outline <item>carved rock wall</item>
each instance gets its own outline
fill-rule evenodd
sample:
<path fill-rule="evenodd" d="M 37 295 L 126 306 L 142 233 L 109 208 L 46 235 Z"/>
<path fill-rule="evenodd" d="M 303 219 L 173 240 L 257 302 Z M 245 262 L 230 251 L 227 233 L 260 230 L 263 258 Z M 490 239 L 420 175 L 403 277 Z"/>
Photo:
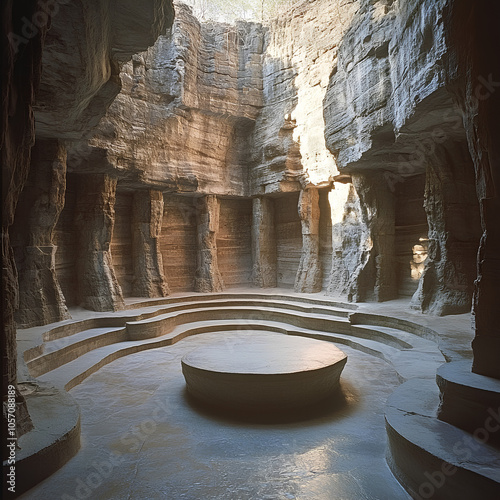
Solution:
<path fill-rule="evenodd" d="M 451 2 L 421 0 L 416 2 L 383 0 L 378 2 L 361 1 L 357 12 L 339 47 L 337 67 L 331 78 L 325 100 L 326 144 L 335 156 L 342 174 L 352 173 L 386 183 L 388 197 L 400 191 L 406 180 L 424 174 L 428 176 L 425 197 L 427 221 L 432 234 L 419 236 L 424 240 L 429 237 L 430 250 L 425 262 L 424 277 L 413 299 L 414 307 L 438 314 L 468 310 L 471 303 L 473 274 L 470 270 L 471 257 L 478 245 L 478 234 L 472 228 L 479 209 L 474 202 L 475 191 L 472 178 L 460 172 L 472 169 L 472 163 L 465 147 L 466 136 L 460 112 L 448 85 L 455 77 L 456 69 L 447 39 L 445 17 Z M 457 187 L 446 185 L 450 170 L 456 175 L 461 195 L 445 203 L 435 202 L 435 194 L 441 184 L 444 190 Z M 458 231 L 454 217 L 457 212 L 468 213 L 470 217 L 469 235 L 456 238 L 455 244 L 448 241 L 447 231 Z M 470 249 L 440 252 L 433 250 L 450 245 Z M 448 151 L 447 159 L 435 161 L 442 151 Z M 379 260 L 380 272 L 390 275 L 391 270 L 383 271 L 384 259 Z M 390 297 L 388 280 L 383 295 Z M 369 249 L 371 262 L 378 257 Z M 409 280 L 407 275 L 398 279 L 399 283 Z M 420 258 L 416 253 L 412 259 L 415 265 Z M 367 228 L 373 233 L 378 233 L 380 228 Z M 454 151 L 463 151 L 463 155 L 449 154 Z M 357 189 L 359 196 L 363 198 L 363 190 Z M 374 288 L 373 295 L 379 295 L 380 291 Z M 415 249 L 425 253 L 426 247 Z M 399 248 L 399 254 L 409 251 Z"/>
<path fill-rule="evenodd" d="M 252 200 L 248 199 L 220 199 L 220 215 L 219 230 L 217 240 L 217 258 L 222 280 L 226 286 L 250 285 L 252 281 Z"/>
<path fill-rule="evenodd" d="M 194 289 L 195 276 L 197 265 L 197 226 L 196 219 L 197 211 L 195 207 L 193 198 L 171 194 L 164 194 L 164 210 L 160 240 L 160 249 L 163 259 L 164 275 L 172 292 L 190 291 Z"/>
<path fill-rule="evenodd" d="M 495 23 L 500 15 L 499 3 L 482 0 L 472 3 L 461 0 L 456 0 L 448 11 L 446 19 L 450 28 L 448 34 L 449 45 L 453 47 L 451 61 L 456 64 L 458 78 L 454 81 L 453 90 L 463 112 L 468 146 L 474 165 L 477 195 L 480 202 L 482 233 L 478 255 L 473 305 L 474 326 L 476 334 L 473 344 L 474 359 L 473 372 L 500 379 L 500 332 L 499 325 L 500 298 L 498 287 L 500 272 L 500 233 L 498 221 L 500 210 L 500 146 L 496 138 L 500 132 L 498 113 L 500 106 L 500 62 L 496 54 L 500 45 L 500 35 Z"/>
<path fill-rule="evenodd" d="M 20 289 L 19 298 L 19 306 L 16 312 L 16 321 L 18 325 L 27 328 L 43 323 L 68 319 L 69 315 L 56 275 L 55 258 L 57 247 L 54 243 L 54 231 L 64 204 L 66 181 L 66 148 L 57 140 L 37 141 L 32 153 L 31 170 L 19 201 L 12 236 Z"/>
<path fill-rule="evenodd" d="M 299 193 L 288 193 L 274 199 L 276 241 L 277 284 L 281 287 L 294 287 L 302 253 L 302 234 L 301 223 L 298 212 Z"/>
<path fill-rule="evenodd" d="M 279 18 L 271 22 L 266 33 L 266 48 L 263 63 L 263 109 L 257 119 L 253 141 L 250 176 L 250 189 L 252 194 L 262 194 L 298 190 L 309 183 L 316 185 L 326 185 L 338 173 L 332 155 L 325 145 L 323 103 L 330 76 L 335 66 L 337 46 L 357 7 L 357 2 L 347 2 L 336 0 L 319 0 L 314 2 L 298 2 L 289 11 L 281 12 Z"/>
<path fill-rule="evenodd" d="M 261 70 L 262 34 L 260 25 L 241 22 L 234 26 L 217 23 L 200 23 L 183 4 L 176 4 L 176 20 L 171 30 L 159 38 L 155 45 L 147 51 L 135 55 L 131 61 L 123 66 L 121 74 L 122 90 L 115 102 L 111 105 L 90 143 L 90 150 L 85 144 L 73 148 L 71 158 L 73 168 L 81 168 L 82 163 L 89 168 L 105 168 L 102 164 L 96 166 L 92 159 L 96 155 L 104 155 L 109 168 L 120 176 L 122 185 L 134 188 L 148 186 L 167 191 L 243 196 L 246 192 L 246 157 L 248 153 L 247 137 L 253 126 L 261 105 Z"/>
<path fill-rule="evenodd" d="M 8 0 L 2 3 L 2 112 L 0 137 L 2 165 L 2 247 L 4 336 L 2 334 L 3 385 L 16 384 L 16 351 L 14 313 L 19 301 L 19 285 L 9 235 L 9 228 L 14 220 L 17 203 L 30 169 L 30 151 L 35 139 L 35 107 L 38 137 L 57 139 L 72 137 L 82 138 L 99 120 L 119 90 L 117 83 L 118 62 L 126 60 L 137 50 L 144 50 L 171 21 L 173 12 L 171 3 L 158 0 L 141 2 L 139 9 L 131 0 L 75 2 L 15 2 Z M 53 247 L 52 234 L 61 208 L 54 200 L 61 189 L 49 189 L 49 204 L 45 203 L 43 194 L 39 199 L 40 205 L 48 209 L 50 230 L 45 224 L 50 243 L 38 247 L 31 252 L 31 273 L 50 297 L 32 292 L 33 285 L 27 277 L 21 283 L 24 303 L 38 313 L 27 318 L 21 309 L 21 320 L 39 324 L 61 319 L 65 314 L 55 271 L 54 250 L 41 247 Z M 19 395 L 20 409 L 17 419 L 19 435 L 30 429 L 29 418 Z M 41 273 L 33 269 L 36 260 L 46 270 Z M 55 168 L 61 181 L 65 174 L 64 168 Z M 58 206 L 56 213 L 50 210 L 50 206 Z M 50 32 L 46 39 L 46 32 L 50 25 Z"/>
<path fill-rule="evenodd" d="M 115 216 L 116 185 L 118 180 L 105 174 L 82 175 L 79 181 L 74 223 L 77 230 L 77 263 L 76 267 L 77 277 L 78 298 L 79 304 L 88 309 L 98 311 L 115 310 L 124 308 L 122 291 L 117 279 L 112 262 L 111 253 L 111 245 Z"/>

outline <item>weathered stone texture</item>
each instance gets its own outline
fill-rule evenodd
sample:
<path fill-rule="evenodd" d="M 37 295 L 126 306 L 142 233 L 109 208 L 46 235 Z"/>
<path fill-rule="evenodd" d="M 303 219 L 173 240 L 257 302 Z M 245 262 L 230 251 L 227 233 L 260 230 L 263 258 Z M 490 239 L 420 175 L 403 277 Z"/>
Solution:
<path fill-rule="evenodd" d="M 468 146 L 474 165 L 477 192 L 480 204 L 482 228 L 483 232 L 479 247 L 473 305 L 474 330 L 476 334 L 473 344 L 474 360 L 472 370 L 476 373 L 500 379 L 500 331 L 499 326 L 500 296 L 498 292 L 500 279 L 500 233 L 498 219 L 500 212 L 500 145 L 498 141 L 500 134 L 500 122 L 498 118 L 500 107 L 500 61 L 497 54 L 500 43 L 500 33 L 496 26 L 500 13 L 500 5 L 496 2 L 481 0 L 472 3 L 464 0 L 456 0 L 447 12 L 448 42 L 452 49 L 451 63 L 456 64 L 456 79 L 453 83 L 453 89 L 463 113 Z"/>
<path fill-rule="evenodd" d="M 270 23 L 266 37 L 266 48 L 263 66 L 264 107 L 256 122 L 252 152 L 252 167 L 250 173 L 250 187 L 252 195 L 285 191 L 298 191 L 309 183 L 317 185 L 328 183 L 331 177 L 338 174 L 333 157 L 326 147 L 324 132 L 323 102 L 330 77 L 335 66 L 337 46 L 357 7 L 356 2 L 349 3 L 336 0 L 320 0 L 313 2 L 299 2 Z"/>
<path fill-rule="evenodd" d="M 164 200 L 162 191 L 148 190 L 134 193 L 132 215 L 133 255 L 134 272 L 133 291 L 133 296 L 150 297 L 161 297 L 169 294 L 168 284 L 163 272 L 163 261 L 160 249 L 160 239 L 164 209 Z"/>
<path fill-rule="evenodd" d="M 444 0 L 434 2 L 426 1 L 374 2 L 363 0 L 339 47 L 337 68 L 330 81 L 325 100 L 326 140 L 327 146 L 336 155 L 338 166 L 344 171 L 359 167 L 380 169 L 398 176 L 414 175 L 425 170 L 425 164 L 417 161 L 428 146 L 424 141 L 430 139 L 432 145 L 432 133 L 447 128 L 446 133 L 452 136 L 456 125 L 452 99 L 443 89 L 446 82 L 446 74 L 442 59 L 446 53 L 442 20 Z"/>
<path fill-rule="evenodd" d="M 418 288 L 412 300 L 412 307 L 427 312 L 440 315 L 465 313 L 471 311 L 473 284 L 476 273 L 475 262 L 480 235 L 480 222 L 478 206 L 473 179 L 473 169 L 464 144 L 454 144 L 451 152 L 440 147 L 434 157 L 429 159 L 426 177 L 425 200 L 424 205 L 429 226 L 428 258 Z"/>
<path fill-rule="evenodd" d="M 9 41 L 8 34 L 19 34 L 22 26 L 22 15 L 30 18 L 37 9 L 36 1 L 28 1 L 20 5 L 12 0 L 5 0 L 1 5 L 3 30 L 1 40 L 2 55 L 0 72 L 2 101 L 0 128 L 0 136 L 2 171 L 2 308 L 3 330 L 1 338 L 2 356 L 2 392 L 3 410 L 2 431 L 4 431 L 7 387 L 17 383 L 17 360 L 16 331 L 14 314 L 19 298 L 17 275 L 13 251 L 10 244 L 9 229 L 13 222 L 18 199 L 28 175 L 31 150 L 34 139 L 34 126 L 33 105 L 41 71 L 41 54 L 46 28 L 44 27 L 36 33 L 22 51 Z M 32 429 L 32 423 L 27 412 L 25 401 L 16 388 L 16 432 L 19 437 Z M 2 458 L 7 454 L 7 448 L 3 447 Z"/>
<path fill-rule="evenodd" d="M 164 275 L 168 281 L 168 286 L 172 292 L 187 291 L 192 291 L 194 287 L 195 275 L 197 267 L 197 211 L 192 197 L 182 196 L 171 194 L 164 194 L 164 210 L 160 240 L 160 248 L 163 260 Z"/>
<path fill-rule="evenodd" d="M 85 159 L 100 150 L 120 177 L 122 184 L 134 188 L 147 187 L 178 192 L 198 192 L 225 195 L 244 195 L 246 188 L 246 163 L 248 155 L 248 137 L 261 106 L 261 70 L 262 34 L 260 25 L 242 22 L 233 26 L 217 23 L 199 23 L 185 5 L 177 4 L 174 27 L 159 39 L 150 50 L 135 55 L 132 61 L 124 65 L 121 73 L 122 91 L 111 106 L 90 143 L 91 149 L 75 147 L 72 154 L 75 162 L 83 162 L 92 169 L 92 163 Z"/>
<path fill-rule="evenodd" d="M 336 196 L 329 196 L 332 209 L 332 244 L 333 248 L 332 269 L 327 292 L 332 295 L 347 293 L 349 300 L 358 301 L 374 300 L 383 301 L 395 298 L 397 294 L 394 246 L 394 234 L 395 230 L 394 217 L 394 198 L 384 178 L 373 174 L 369 175 L 354 175 L 351 183 L 343 184 L 335 183 L 335 187 L 338 192 Z"/>
<path fill-rule="evenodd" d="M 112 256 L 113 267 L 115 275 L 122 291 L 123 297 L 127 297 L 134 296 L 133 292 L 134 270 L 133 241 L 132 221 L 133 213 L 133 204 L 134 194 L 130 192 L 121 190 L 118 181 L 117 186 L 114 207 L 114 218 L 112 236 L 110 247 L 110 252 Z"/>
<path fill-rule="evenodd" d="M 252 200 L 243 198 L 238 199 L 220 199 L 220 208 L 219 229 L 217 239 L 217 258 L 221 277 L 226 287 L 242 285 L 249 285 L 252 281 L 252 244 L 251 240 L 252 234 Z"/>
<path fill-rule="evenodd" d="M 138 3 L 131 0 L 76 0 L 69 2 L 53 2 L 56 7 L 52 17 L 43 53 L 43 72 L 36 106 L 37 136 L 56 137 L 63 139 L 79 140 L 96 126 L 120 90 L 120 64 L 130 59 L 135 52 L 147 49 L 172 22 L 173 9 L 170 1 L 152 0 Z"/>
<path fill-rule="evenodd" d="M 70 317 L 57 278 L 55 266 L 55 255 L 57 248 L 54 243 L 54 231 L 64 203 L 66 180 L 66 148 L 56 140 L 48 141 L 38 140 L 32 152 L 32 167 L 16 211 L 15 228 L 13 234 L 19 279 L 19 307 L 16 313 L 16 320 L 19 327 L 27 328 L 63 320 Z"/>
<path fill-rule="evenodd" d="M 217 254 L 217 239 L 219 231 L 220 209 L 220 202 L 215 195 L 208 195 L 197 199 L 197 232 L 198 262 L 195 281 L 195 291 L 202 292 L 221 292 L 224 288 L 224 284 L 219 270 Z"/>
<path fill-rule="evenodd" d="M 426 181 L 425 173 L 406 178 L 404 182 L 400 182 L 395 185 L 395 254 L 397 265 L 397 287 L 399 296 L 412 297 L 416 291 L 428 257 L 428 229 L 427 217 L 424 207 L 424 193 Z"/>
<path fill-rule="evenodd" d="M 279 287 L 293 288 L 295 282 L 302 253 L 302 239 L 301 222 L 297 211 L 299 197 L 299 193 L 288 193 L 274 199 L 275 215 L 276 244 L 277 262 L 277 283 Z"/>
<path fill-rule="evenodd" d="M 298 206 L 298 211 L 301 222 L 302 238 L 302 248 L 301 257 L 294 286 L 295 292 L 306 293 L 320 292 L 322 288 L 322 274 L 321 265 L 319 257 L 319 225 L 320 217 L 319 194 L 317 189 L 313 188 L 301 191 Z"/>
<path fill-rule="evenodd" d="M 75 215 L 75 224 L 78 231 L 78 243 L 77 274 L 79 303 L 85 308 L 97 311 L 115 310 L 124 308 L 122 292 L 114 272 L 110 250 L 115 215 L 114 208 L 116 193 L 116 179 L 103 175 L 94 174 L 81 176 L 79 185 Z"/>
<path fill-rule="evenodd" d="M 272 198 L 266 197 L 257 197 L 253 199 L 252 212 L 252 260 L 253 264 L 252 277 L 254 285 L 265 288 L 277 286 L 277 266 L 275 217 L 274 202 Z"/>

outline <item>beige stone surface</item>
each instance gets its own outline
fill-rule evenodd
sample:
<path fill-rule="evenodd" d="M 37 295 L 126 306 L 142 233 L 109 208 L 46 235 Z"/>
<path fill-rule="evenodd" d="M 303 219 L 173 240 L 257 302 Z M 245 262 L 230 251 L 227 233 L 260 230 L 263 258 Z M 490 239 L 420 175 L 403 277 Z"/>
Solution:
<path fill-rule="evenodd" d="M 270 336 L 265 333 L 253 333 L 250 339 L 226 339 L 191 351 L 182 358 L 182 370 L 189 393 L 206 404 L 226 407 L 232 410 L 265 413 L 289 410 L 312 405 L 328 398 L 332 398 L 339 387 L 340 375 L 348 357 L 339 349 L 332 344 L 312 339 L 286 336 Z"/>

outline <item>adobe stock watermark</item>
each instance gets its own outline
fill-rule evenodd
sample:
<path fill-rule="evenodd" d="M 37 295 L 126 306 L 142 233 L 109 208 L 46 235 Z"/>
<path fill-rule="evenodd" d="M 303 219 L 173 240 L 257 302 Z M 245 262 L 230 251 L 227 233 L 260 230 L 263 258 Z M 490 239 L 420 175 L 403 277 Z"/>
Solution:
<path fill-rule="evenodd" d="M 110 451 L 104 460 L 96 460 L 91 463 L 87 475 L 78 477 L 74 480 L 72 485 L 74 489 L 71 494 L 63 493 L 60 498 L 62 500 L 83 500 L 91 498 L 96 498 L 96 492 L 112 474 L 114 471 L 126 462 L 124 453 L 114 451 Z M 173 413 L 168 398 L 164 400 L 158 400 L 152 409 L 144 419 L 132 426 L 120 436 L 119 440 L 121 445 L 125 447 L 125 453 L 135 453 L 140 451 L 146 440 L 156 432 L 160 423 L 168 416 Z"/>
<path fill-rule="evenodd" d="M 16 54 L 20 49 L 20 48 L 28 44 L 30 40 L 40 33 L 40 31 L 48 26 L 52 17 L 54 17 L 59 12 L 60 6 L 68 4 L 72 0 L 38 0 L 37 4 L 38 8 L 29 20 L 25 15 L 21 19 L 21 24 L 20 33 L 10 32 L 7 37 Z"/>
<path fill-rule="evenodd" d="M 481 451 L 481 446 L 489 441 L 491 434 L 496 433 L 500 431 L 500 406 L 496 411 L 491 408 L 488 409 L 488 416 L 484 422 L 483 427 L 478 428 L 469 436 L 464 437 L 453 446 L 452 452 L 456 456 L 458 461 L 465 462 L 473 457 L 475 451 Z M 444 461 L 440 469 L 432 472 L 424 471 L 424 476 L 428 480 L 419 485 L 418 492 L 413 492 L 415 500 L 422 500 L 431 499 L 439 489 L 445 485 L 448 478 L 454 475 L 458 471 L 457 467 Z"/>

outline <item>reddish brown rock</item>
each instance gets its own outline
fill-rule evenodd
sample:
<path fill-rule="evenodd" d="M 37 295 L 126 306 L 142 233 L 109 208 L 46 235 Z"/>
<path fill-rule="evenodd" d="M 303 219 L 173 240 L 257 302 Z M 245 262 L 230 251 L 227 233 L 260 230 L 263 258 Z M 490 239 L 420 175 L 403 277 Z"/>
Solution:
<path fill-rule="evenodd" d="M 223 290 L 224 284 L 218 267 L 217 250 L 217 239 L 219 228 L 220 202 L 215 195 L 209 195 L 197 199 L 197 206 L 198 210 L 197 217 L 197 233 L 198 255 L 198 262 L 195 280 L 195 291 L 202 292 L 219 292 Z"/>
<path fill-rule="evenodd" d="M 169 291 L 168 285 L 163 272 L 163 261 L 160 249 L 160 237 L 162 224 L 164 204 L 163 193 L 159 191 L 150 190 L 146 191 L 138 191 L 134 194 L 132 227 L 133 237 L 133 251 L 134 273 L 133 292 L 135 296 L 150 297 L 160 297 L 168 295 Z"/>
<path fill-rule="evenodd" d="M 79 303 L 85 308 L 97 311 L 116 310 L 124 308 L 122 292 L 117 280 L 113 267 L 110 249 L 115 214 L 114 207 L 116 192 L 116 180 L 106 175 L 82 175 L 79 181 L 76 210 L 75 223 L 78 233 L 78 246 L 77 269 L 78 291 Z"/>

